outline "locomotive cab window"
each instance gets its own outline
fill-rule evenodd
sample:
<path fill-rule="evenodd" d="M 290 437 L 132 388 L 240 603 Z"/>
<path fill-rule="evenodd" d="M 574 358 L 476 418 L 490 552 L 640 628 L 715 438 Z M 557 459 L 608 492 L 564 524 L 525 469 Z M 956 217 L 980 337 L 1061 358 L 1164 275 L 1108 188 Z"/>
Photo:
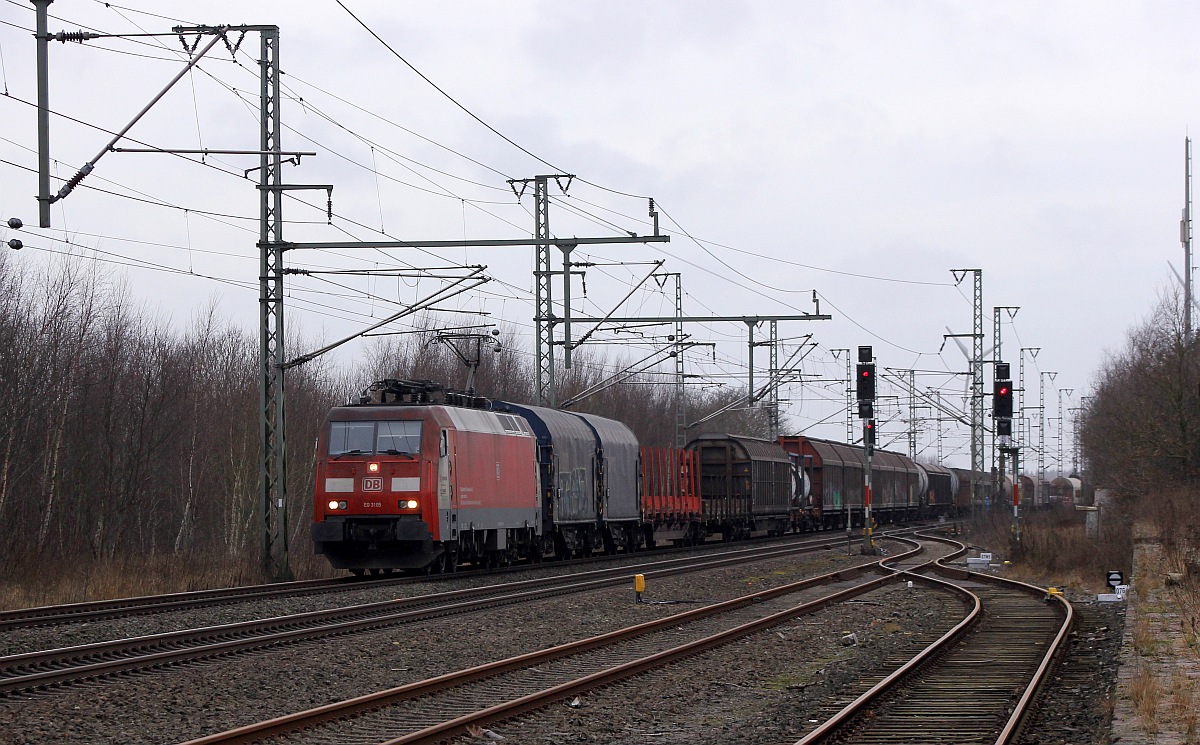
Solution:
<path fill-rule="evenodd" d="M 421 421 L 335 421 L 330 424 L 329 455 L 368 454 L 418 454 L 420 449 Z"/>
<path fill-rule="evenodd" d="M 329 443 L 329 454 L 333 455 L 374 453 L 374 438 L 375 422 L 344 422 L 336 421 L 331 423 Z"/>
<path fill-rule="evenodd" d="M 376 448 L 377 453 L 396 454 L 418 454 L 420 449 L 421 429 L 421 421 L 410 420 L 406 421 L 378 421 Z"/>

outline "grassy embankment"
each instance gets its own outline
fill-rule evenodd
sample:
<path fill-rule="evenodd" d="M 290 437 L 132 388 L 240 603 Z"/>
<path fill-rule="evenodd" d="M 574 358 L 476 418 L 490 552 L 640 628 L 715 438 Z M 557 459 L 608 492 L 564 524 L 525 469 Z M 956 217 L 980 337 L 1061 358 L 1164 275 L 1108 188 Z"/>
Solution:
<path fill-rule="evenodd" d="M 1006 576 L 1040 586 L 1066 588 L 1087 593 L 1109 592 L 1105 580 L 1107 570 L 1121 570 L 1129 579 L 1132 568 L 1132 540 L 1128 517 L 1123 508 L 1114 506 L 1102 512 L 1100 535 L 1096 538 L 1087 537 L 1084 513 L 1061 507 L 1026 512 L 1020 517 L 1021 542 L 1016 548 L 1012 543 L 1012 518 L 1010 513 L 995 511 L 981 518 L 965 521 L 966 539 L 983 550 L 993 552 L 998 558 L 1012 562 L 1005 569 Z"/>

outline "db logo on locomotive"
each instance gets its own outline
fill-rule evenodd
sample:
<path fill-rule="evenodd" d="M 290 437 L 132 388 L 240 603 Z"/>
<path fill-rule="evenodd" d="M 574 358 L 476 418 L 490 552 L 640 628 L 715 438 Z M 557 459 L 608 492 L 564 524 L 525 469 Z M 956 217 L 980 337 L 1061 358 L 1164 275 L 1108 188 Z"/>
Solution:
<path fill-rule="evenodd" d="M 362 480 L 362 490 L 366 492 L 379 492 L 383 490 L 383 477 L 364 477 Z"/>

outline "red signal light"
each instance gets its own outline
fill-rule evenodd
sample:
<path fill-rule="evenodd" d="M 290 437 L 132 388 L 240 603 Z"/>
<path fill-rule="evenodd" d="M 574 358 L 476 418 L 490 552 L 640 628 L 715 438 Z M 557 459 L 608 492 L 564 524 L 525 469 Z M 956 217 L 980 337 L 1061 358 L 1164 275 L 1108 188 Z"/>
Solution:
<path fill-rule="evenodd" d="M 863 401 L 873 401 L 876 396 L 874 375 L 875 369 L 874 364 L 858 364 L 857 369 L 858 377 L 856 387 L 858 400 Z"/>
<path fill-rule="evenodd" d="M 996 380 L 994 384 L 993 415 L 998 418 L 1011 418 L 1013 415 L 1013 392 L 1011 386 L 1011 381 L 1003 380 L 1004 381 Z"/>

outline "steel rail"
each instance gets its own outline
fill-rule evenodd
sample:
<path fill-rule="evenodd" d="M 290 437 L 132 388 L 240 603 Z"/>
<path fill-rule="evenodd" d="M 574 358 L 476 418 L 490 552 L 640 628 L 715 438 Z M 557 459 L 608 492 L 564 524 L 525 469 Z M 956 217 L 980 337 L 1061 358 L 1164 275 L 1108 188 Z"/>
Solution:
<path fill-rule="evenodd" d="M 823 584 L 847 581 L 861 576 L 862 569 L 899 561 L 925 550 L 918 542 L 900 539 L 917 547 L 899 556 L 878 559 L 856 568 L 827 574 L 566 644 L 462 670 L 425 680 L 187 741 L 186 745 L 227 745 L 260 741 L 402 703 L 429 694 L 523 668 L 543 666 L 549 661 L 604 647 L 633 638 L 746 607 Z M 695 640 L 444 721 L 387 741 L 386 745 L 439 742 L 466 731 L 470 727 L 536 710 L 564 697 L 623 679 L 720 645 L 900 580 L 903 574 L 888 570 L 884 576 L 876 577 L 825 596 Z"/>
<path fill-rule="evenodd" d="M 663 577 L 812 552 L 840 544 L 840 540 L 828 539 L 823 541 L 740 549 L 713 556 L 677 558 L 631 567 L 616 567 L 583 573 L 471 588 L 259 620 L 0 657 L 0 696 L 138 669 L 156 667 L 303 640 L 362 631 L 560 595 L 601 589 L 629 582 L 636 572 L 651 577 Z"/>
<path fill-rule="evenodd" d="M 1067 638 L 1075 621 L 1074 609 L 1062 595 L 1048 595 L 1047 598 L 1059 603 L 1065 607 L 1066 619 L 1047 651 L 1038 667 L 1030 684 L 1023 693 L 1014 711 L 996 741 L 996 745 L 1008 745 L 1016 740 L 1029 720 L 1035 700 L 1049 678 L 1052 669 L 1065 648 Z M 1034 590 L 1045 593 L 1044 589 L 1028 585 Z"/>
<path fill-rule="evenodd" d="M 301 596 L 315 593 L 425 582 L 445 581 L 454 578 L 456 574 L 440 575 L 379 575 L 368 577 L 344 577 L 210 589 L 64 604 L 0 611 L 0 630 L 71 623 L 212 606 L 267 598 Z M 612 555 L 556 562 L 540 565 L 563 567 L 584 565 L 612 560 Z M 815 543 L 821 545 L 835 544 L 842 540 L 826 536 L 807 536 L 795 542 L 802 544 Z M 695 547 L 657 549 L 646 558 L 703 548 L 703 544 Z M 540 564 L 524 564 L 491 571 L 487 574 L 506 574 L 533 568 Z M 912 529 L 905 528 L 897 532 L 903 533 Z"/>
<path fill-rule="evenodd" d="M 924 663 L 956 641 L 969 628 L 977 622 L 982 612 L 982 602 L 979 597 L 954 584 L 915 573 L 897 572 L 897 576 L 909 574 L 913 579 L 948 590 L 970 602 L 972 607 L 965 618 L 903 665 L 885 677 L 838 712 L 795 743 L 795 745 L 812 745 L 828 738 L 880 697 Z M 966 552 L 966 546 L 958 542 L 921 534 L 922 538 L 957 544 L 959 548 L 948 558 L 956 558 Z"/>
<path fill-rule="evenodd" d="M 982 619 L 983 601 L 979 596 L 952 582 L 907 571 L 898 573 L 914 580 L 939 585 L 962 596 L 971 596 L 976 607 L 969 616 L 928 647 L 798 741 L 794 745 L 811 745 L 829 740 L 894 689 L 908 682 L 916 672 L 936 663 L 936 659 L 970 634 Z M 1060 596 L 1049 596 L 1063 606 L 1063 620 L 1030 678 L 1022 687 L 1022 694 L 1000 729 L 994 744 L 1007 745 L 1014 741 L 1027 719 L 1031 704 L 1047 679 L 1054 660 L 1061 651 L 1074 619 L 1073 608 Z M 931 563 L 935 570 L 960 580 L 970 580 L 1002 587 L 1041 597 L 1046 596 L 1045 590 L 1029 584 L 948 566 L 943 558 Z M 922 539 L 955 543 L 936 536 L 920 535 Z M 964 547 L 946 559 L 954 558 L 966 551 Z"/>
<path fill-rule="evenodd" d="M 98 619 L 175 610 L 274 597 L 283 597 L 312 593 L 316 591 L 344 589 L 356 583 L 370 582 L 354 576 L 333 579 L 307 580 L 261 585 L 203 590 L 35 607 L 0 612 L 0 630 L 38 626 L 73 623 Z"/>

